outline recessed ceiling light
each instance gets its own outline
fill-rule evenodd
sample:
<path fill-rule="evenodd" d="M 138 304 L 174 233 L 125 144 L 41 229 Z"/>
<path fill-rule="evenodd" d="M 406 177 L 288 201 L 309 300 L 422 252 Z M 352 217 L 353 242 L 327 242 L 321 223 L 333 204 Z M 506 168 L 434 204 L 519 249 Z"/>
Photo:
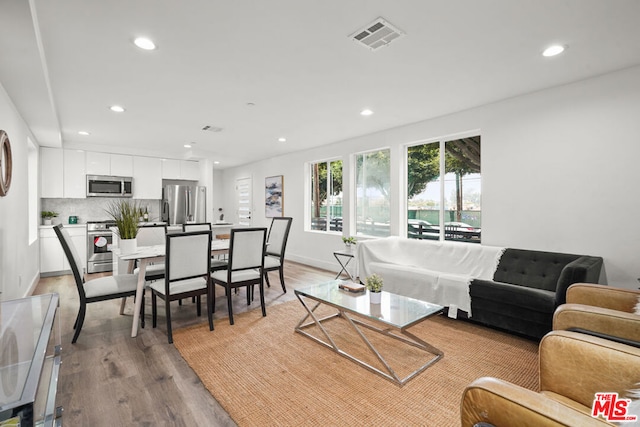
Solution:
<path fill-rule="evenodd" d="M 561 45 L 552 45 L 547 48 L 543 51 L 542 55 L 546 57 L 550 57 L 555 56 L 561 53 L 565 50 L 565 47 Z"/>
<path fill-rule="evenodd" d="M 91 135 L 90 134 L 90 133 L 86 131 L 78 131 L 78 134 L 85 136 Z"/>
<path fill-rule="evenodd" d="M 110 107 L 110 109 L 111 111 L 121 113 L 119 112 L 124 112 L 125 110 L 124 108 L 118 105 L 114 105 Z"/>
<path fill-rule="evenodd" d="M 217 161 L 212 162 L 215 164 L 219 164 L 221 162 Z"/>
<path fill-rule="evenodd" d="M 373 111 L 369 109 L 365 109 L 360 112 L 360 114 L 363 116 L 369 116 L 373 114 Z"/>
<path fill-rule="evenodd" d="M 184 148 L 190 148 L 193 147 L 189 144 L 184 144 Z"/>
<path fill-rule="evenodd" d="M 156 46 L 153 41 L 147 38 L 143 37 L 139 37 L 134 40 L 134 44 L 138 47 L 145 50 L 153 50 L 157 47 Z"/>
<path fill-rule="evenodd" d="M 286 142 L 287 140 L 286 138 L 282 137 L 278 138 L 278 141 L 281 142 Z"/>

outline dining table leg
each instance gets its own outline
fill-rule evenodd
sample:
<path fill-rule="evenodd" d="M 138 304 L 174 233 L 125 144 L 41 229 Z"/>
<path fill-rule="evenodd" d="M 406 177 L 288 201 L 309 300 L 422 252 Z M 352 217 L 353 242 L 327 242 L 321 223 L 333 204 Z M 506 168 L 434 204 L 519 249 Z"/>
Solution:
<path fill-rule="evenodd" d="M 130 260 L 128 264 L 128 268 L 127 273 L 132 275 L 135 267 L 135 260 Z M 125 310 L 126 302 L 127 297 L 123 297 L 121 300 L 120 315 L 123 315 Z"/>
<path fill-rule="evenodd" d="M 145 279 L 146 271 L 147 266 L 149 262 L 149 259 L 143 258 L 139 260 L 139 268 L 137 285 L 133 318 L 131 337 L 136 337 L 138 332 L 138 328 L 140 317 L 140 311 L 142 303 L 142 298 L 144 290 Z"/>

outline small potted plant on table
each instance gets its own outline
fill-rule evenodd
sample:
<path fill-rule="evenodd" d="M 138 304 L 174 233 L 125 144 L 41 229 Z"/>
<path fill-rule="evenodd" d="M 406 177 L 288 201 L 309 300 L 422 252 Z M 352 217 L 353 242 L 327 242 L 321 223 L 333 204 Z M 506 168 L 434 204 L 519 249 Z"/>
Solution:
<path fill-rule="evenodd" d="M 368 276 L 365 280 L 365 285 L 369 291 L 370 303 L 375 304 L 381 304 L 381 294 L 383 286 L 383 279 L 376 274 L 372 274 L 374 275 Z"/>
<path fill-rule="evenodd" d="M 355 238 L 356 237 L 342 237 L 342 240 L 345 245 L 347 250 L 351 250 L 352 246 L 353 244 L 354 246 L 357 242 Z"/>
<path fill-rule="evenodd" d="M 43 219 L 43 224 L 46 225 L 51 225 L 52 223 L 52 218 L 57 217 L 59 214 L 57 212 L 51 211 L 43 211 L 41 212 L 41 216 Z"/>

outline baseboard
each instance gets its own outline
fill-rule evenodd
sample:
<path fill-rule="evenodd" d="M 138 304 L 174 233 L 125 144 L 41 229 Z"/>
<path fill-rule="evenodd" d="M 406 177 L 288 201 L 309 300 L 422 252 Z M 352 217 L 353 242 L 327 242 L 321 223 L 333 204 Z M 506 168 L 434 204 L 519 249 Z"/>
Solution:
<path fill-rule="evenodd" d="M 328 262 L 312 258 L 295 255 L 292 254 L 285 257 L 285 259 L 302 264 L 321 269 L 329 271 L 333 271 L 337 272 L 340 268 L 337 262 Z"/>

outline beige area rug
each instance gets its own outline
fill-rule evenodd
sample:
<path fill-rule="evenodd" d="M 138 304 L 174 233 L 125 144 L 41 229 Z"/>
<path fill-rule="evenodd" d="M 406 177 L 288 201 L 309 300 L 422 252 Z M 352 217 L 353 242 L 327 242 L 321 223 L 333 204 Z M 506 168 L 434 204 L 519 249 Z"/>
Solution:
<path fill-rule="evenodd" d="M 294 327 L 306 312 L 297 300 L 267 308 L 267 317 L 262 317 L 259 309 L 235 316 L 235 326 L 230 326 L 227 319 L 217 321 L 211 333 L 205 324 L 174 331 L 174 343 L 184 358 L 201 379 L 205 386 L 239 426 L 458 426 L 460 401 L 464 388 L 474 379 L 484 376 L 497 377 L 533 390 L 538 388 L 537 343 L 458 320 L 435 316 L 409 329 L 415 335 L 444 352 L 443 358 L 401 387 L 381 377 L 294 331 Z M 402 377 L 424 363 L 428 354 L 368 330 L 366 335 Z M 348 351 L 375 365 L 376 359 L 370 356 L 358 336 L 347 327 L 343 318 L 326 322 L 340 344 L 349 346 Z M 309 331 L 317 336 L 320 331 L 315 327 Z"/>

